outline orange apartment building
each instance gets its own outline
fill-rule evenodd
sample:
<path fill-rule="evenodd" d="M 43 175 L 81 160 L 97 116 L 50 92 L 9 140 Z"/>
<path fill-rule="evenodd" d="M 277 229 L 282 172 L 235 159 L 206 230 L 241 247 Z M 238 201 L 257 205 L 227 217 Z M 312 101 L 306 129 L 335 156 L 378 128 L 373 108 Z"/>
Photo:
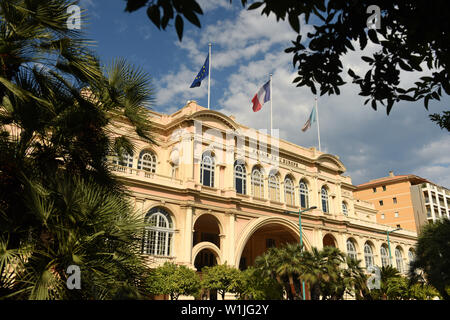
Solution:
<path fill-rule="evenodd" d="M 395 175 L 391 170 L 387 177 L 371 180 L 369 182 L 359 185 L 354 193 L 356 198 L 373 203 L 377 212 L 376 218 L 378 223 L 388 225 L 394 228 L 400 228 L 413 231 L 419 233 L 421 228 L 427 223 L 442 218 L 450 218 L 450 190 L 436 185 L 429 181 L 413 174 L 407 175 Z"/>

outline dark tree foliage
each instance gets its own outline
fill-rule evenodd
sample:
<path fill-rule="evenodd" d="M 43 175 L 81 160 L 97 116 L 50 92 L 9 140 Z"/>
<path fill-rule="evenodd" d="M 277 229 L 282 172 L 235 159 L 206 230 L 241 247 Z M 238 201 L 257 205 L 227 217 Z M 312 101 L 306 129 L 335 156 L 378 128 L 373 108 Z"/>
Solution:
<path fill-rule="evenodd" d="M 360 89 L 360 95 L 367 97 L 365 104 L 369 103 L 375 111 L 379 104 L 385 106 L 388 115 L 394 104 L 400 101 L 422 101 L 427 110 L 431 100 L 439 101 L 443 94 L 450 94 L 449 62 L 450 58 L 450 2 L 443 0 L 428 1 L 424 0 L 305 0 L 301 1 L 289 0 L 272 0 L 256 1 L 240 0 L 243 6 L 249 5 L 248 10 L 260 9 L 262 15 L 274 14 L 278 20 L 287 20 L 294 31 L 299 34 L 290 47 L 284 51 L 293 54 L 293 64 L 298 70 L 298 76 L 294 81 L 298 87 L 308 86 L 315 95 L 319 89 L 320 95 L 340 94 L 340 87 L 346 83 L 342 78 L 342 72 L 348 72 Z M 203 12 L 196 0 L 128 0 L 125 11 L 132 12 L 147 6 L 148 17 L 159 28 L 165 30 L 173 18 L 178 36 L 181 42 L 183 32 L 184 19 L 201 28 L 199 17 Z M 358 75 L 352 70 L 343 70 L 341 59 L 347 52 L 355 50 L 353 43 L 358 43 L 361 50 L 365 48 L 370 41 L 382 47 L 370 57 L 361 57 L 371 68 L 363 75 Z M 425 65 L 430 71 L 429 75 L 420 77 L 410 88 L 400 87 L 400 71 L 409 72 L 421 71 Z M 370 5 L 379 6 L 381 15 L 380 28 L 370 28 L 372 11 L 367 11 Z M 306 23 L 314 23 L 314 33 L 307 33 L 307 39 L 301 39 L 299 17 L 304 14 Z M 440 126 L 450 131 L 448 116 L 436 114 L 429 118 Z M 319 19 L 319 23 L 309 22 L 313 15 Z"/>
<path fill-rule="evenodd" d="M 428 282 L 435 287 L 442 297 L 446 300 L 450 300 L 450 220 L 447 219 L 443 219 L 434 223 L 426 225 L 421 231 L 418 241 L 415 260 L 411 263 L 410 270 L 410 276 L 415 278 L 417 271 L 423 271 Z"/>

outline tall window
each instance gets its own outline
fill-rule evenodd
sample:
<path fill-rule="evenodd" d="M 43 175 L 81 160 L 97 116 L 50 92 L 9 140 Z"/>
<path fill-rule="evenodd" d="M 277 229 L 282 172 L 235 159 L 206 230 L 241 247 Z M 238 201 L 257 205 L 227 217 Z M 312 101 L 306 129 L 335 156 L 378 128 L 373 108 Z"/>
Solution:
<path fill-rule="evenodd" d="M 243 163 L 239 161 L 236 161 L 234 165 L 234 173 L 235 189 L 237 193 L 242 194 L 246 194 L 246 172 L 245 167 Z"/>
<path fill-rule="evenodd" d="M 117 156 L 113 159 L 113 163 L 122 166 L 124 166 L 132 168 L 133 166 L 133 152 L 130 153 L 132 154 L 129 154 L 125 152 L 122 157 L 122 158 L 121 162 Z"/>
<path fill-rule="evenodd" d="M 171 247 L 172 247 L 173 227 L 172 221 L 169 214 L 166 210 L 157 207 L 150 210 L 145 217 L 145 222 L 150 225 L 145 228 L 142 245 L 142 252 L 145 254 L 153 255 L 170 256 L 172 252 Z"/>
<path fill-rule="evenodd" d="M 202 156 L 201 168 L 200 177 L 200 183 L 206 186 L 213 187 L 214 187 L 214 169 L 215 165 L 213 156 L 208 152 L 205 152 Z"/>
<path fill-rule="evenodd" d="M 150 151 L 146 150 L 145 150 L 140 153 L 140 154 L 138 162 L 138 169 L 140 169 L 154 173 L 156 172 L 156 155 Z"/>
<path fill-rule="evenodd" d="M 409 263 L 413 262 L 415 258 L 414 252 L 411 250 L 409 250 L 408 253 L 408 257 Z"/>
<path fill-rule="evenodd" d="M 374 265 L 374 260 L 372 248 L 370 244 L 369 243 L 365 243 L 364 248 L 364 255 L 366 267 L 367 268 Z"/>
<path fill-rule="evenodd" d="M 408 252 L 408 260 L 409 264 L 407 265 L 409 265 L 414 261 L 415 257 L 414 253 L 411 248 Z"/>
<path fill-rule="evenodd" d="M 276 173 L 270 173 L 268 178 L 269 196 L 270 200 L 273 201 L 280 201 L 279 188 L 279 179 Z"/>
<path fill-rule="evenodd" d="M 348 239 L 346 245 L 347 243 L 347 253 L 350 258 L 354 260 L 357 260 L 357 253 L 356 248 L 352 240 Z"/>
<path fill-rule="evenodd" d="M 294 185 L 292 179 L 288 177 L 286 177 L 284 182 L 285 194 L 285 200 L 286 204 L 293 206 L 295 205 L 294 190 Z"/>
<path fill-rule="evenodd" d="M 342 210 L 343 214 L 347 216 L 348 214 L 348 210 L 347 206 L 345 202 L 342 202 Z"/>
<path fill-rule="evenodd" d="M 264 184 L 263 175 L 260 169 L 258 168 L 254 168 L 252 172 L 251 180 L 252 188 L 252 196 L 260 198 L 264 198 Z"/>
<path fill-rule="evenodd" d="M 300 199 L 300 204 L 301 208 L 308 208 L 309 206 L 309 200 L 308 189 L 307 185 L 305 181 L 301 180 L 299 185 Z"/>
<path fill-rule="evenodd" d="M 328 192 L 325 186 L 321 188 L 321 193 L 322 211 L 325 213 L 329 213 L 328 196 Z"/>
<path fill-rule="evenodd" d="M 388 251 L 385 246 L 381 246 L 380 252 L 381 256 L 382 267 L 386 267 L 390 264 L 389 261 Z"/>
<path fill-rule="evenodd" d="M 403 271 L 403 258 L 401 250 L 398 248 L 395 249 L 395 253 L 396 265 L 398 270 L 401 274 Z"/>

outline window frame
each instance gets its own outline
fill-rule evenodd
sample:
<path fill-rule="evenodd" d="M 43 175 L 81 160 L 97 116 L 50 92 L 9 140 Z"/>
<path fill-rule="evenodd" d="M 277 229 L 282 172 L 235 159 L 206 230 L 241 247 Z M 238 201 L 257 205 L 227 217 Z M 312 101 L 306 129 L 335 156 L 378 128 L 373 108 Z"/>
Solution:
<path fill-rule="evenodd" d="M 255 167 L 252 169 L 251 178 L 252 196 L 255 197 L 260 198 L 264 198 L 264 176 L 262 171 L 259 167 Z M 256 195 L 256 190 L 255 186 L 258 187 L 259 193 L 260 194 Z M 256 178 L 256 174 L 258 175 Z"/>
<path fill-rule="evenodd" d="M 236 160 L 234 166 L 234 186 L 236 193 L 245 195 L 247 193 L 246 182 L 246 171 L 245 164 L 240 161 Z M 239 192 L 237 187 L 238 185 L 238 179 L 241 186 L 241 191 L 243 192 Z M 239 172 L 238 172 L 237 168 L 241 168 L 243 170 Z"/>
<path fill-rule="evenodd" d="M 373 249 L 371 245 L 367 242 L 364 245 L 364 257 L 366 268 L 370 268 L 368 267 L 374 266 L 374 258 Z"/>
<path fill-rule="evenodd" d="M 351 239 L 347 239 L 346 244 L 347 251 L 347 255 L 354 260 L 357 261 L 358 256 L 357 253 L 356 247 L 354 243 Z M 349 248 L 350 247 L 352 248 Z"/>
<path fill-rule="evenodd" d="M 201 185 L 209 187 L 214 188 L 215 178 L 214 180 L 215 168 L 215 162 L 214 155 L 211 153 L 207 151 L 202 154 L 202 159 L 200 167 L 200 183 Z M 205 183 L 205 173 L 209 173 L 209 179 L 208 184 Z M 210 159 L 209 163 L 205 163 L 207 159 Z"/>
<path fill-rule="evenodd" d="M 268 185 L 269 197 L 270 201 L 273 201 L 280 202 L 280 182 L 279 177 L 277 172 L 271 172 L 268 177 Z M 275 197 L 272 196 L 275 195 Z"/>
<path fill-rule="evenodd" d="M 169 212 L 163 208 L 159 207 L 155 207 L 148 211 L 145 217 L 145 222 L 150 223 L 155 219 L 155 226 L 146 226 L 144 229 L 144 234 L 142 240 L 142 246 L 141 250 L 142 254 L 156 256 L 160 256 L 171 257 L 173 253 L 173 238 L 174 232 L 173 220 Z M 162 222 L 166 225 L 162 226 Z"/>
<path fill-rule="evenodd" d="M 293 180 L 290 176 L 286 176 L 284 182 L 284 187 L 285 203 L 291 206 L 295 206 L 295 189 Z M 290 202 L 288 202 L 288 195 L 290 198 Z"/>
<path fill-rule="evenodd" d="M 146 172 L 156 173 L 157 158 L 155 153 L 153 151 L 147 150 L 143 150 L 139 155 L 137 168 L 141 170 L 148 171 Z M 147 155 L 151 157 L 151 160 L 143 160 L 144 156 L 148 156 Z"/>
<path fill-rule="evenodd" d="M 322 212 L 325 213 L 330 213 L 329 202 L 329 197 L 327 188 L 324 186 L 322 186 L 321 189 L 321 198 Z"/>
<path fill-rule="evenodd" d="M 388 250 L 383 244 L 380 248 L 380 255 L 382 266 L 382 267 L 386 267 L 390 265 L 390 262 Z"/>
<path fill-rule="evenodd" d="M 309 207 L 309 192 L 307 183 L 303 180 L 300 180 L 299 186 L 300 202 L 300 207 L 305 209 Z M 302 202 L 304 202 L 305 206 L 302 205 Z M 304 188 L 302 188 L 302 185 L 304 185 Z M 301 200 L 305 199 L 304 200 L 304 201 Z"/>

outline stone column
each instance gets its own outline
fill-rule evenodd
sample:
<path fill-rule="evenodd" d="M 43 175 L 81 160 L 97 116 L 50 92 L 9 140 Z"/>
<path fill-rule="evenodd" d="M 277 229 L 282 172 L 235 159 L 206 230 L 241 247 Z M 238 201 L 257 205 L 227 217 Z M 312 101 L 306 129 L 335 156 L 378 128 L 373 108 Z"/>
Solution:
<path fill-rule="evenodd" d="M 192 264 L 193 263 L 192 258 L 192 254 L 193 232 L 193 210 L 192 206 L 186 206 L 185 209 L 186 210 L 185 221 L 184 235 L 183 254 L 182 254 L 184 262 L 188 264 Z"/>

